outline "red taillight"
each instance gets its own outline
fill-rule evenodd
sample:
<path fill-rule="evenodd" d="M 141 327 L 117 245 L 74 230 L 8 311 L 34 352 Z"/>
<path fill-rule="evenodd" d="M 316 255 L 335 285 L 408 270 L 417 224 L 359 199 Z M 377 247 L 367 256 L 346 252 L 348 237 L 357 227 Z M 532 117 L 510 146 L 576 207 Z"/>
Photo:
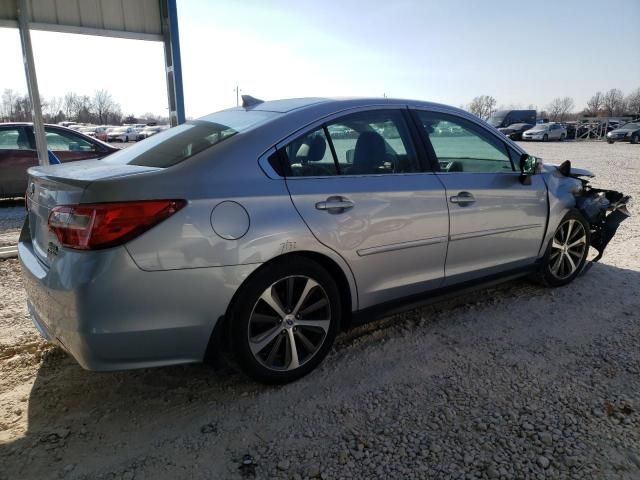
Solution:
<path fill-rule="evenodd" d="M 52 209 L 48 219 L 49 228 L 54 232 L 62 246 L 75 249 L 88 250 L 107 248 L 122 244 L 138 236 L 175 213 L 186 205 L 186 200 L 153 200 L 144 201 L 92 204 L 83 204 L 71 206 L 59 206 Z"/>

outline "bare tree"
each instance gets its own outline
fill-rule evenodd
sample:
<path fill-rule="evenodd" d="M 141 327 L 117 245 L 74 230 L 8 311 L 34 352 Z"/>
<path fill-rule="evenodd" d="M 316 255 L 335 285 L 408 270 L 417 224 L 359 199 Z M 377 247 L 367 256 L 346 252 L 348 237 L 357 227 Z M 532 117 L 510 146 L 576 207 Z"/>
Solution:
<path fill-rule="evenodd" d="M 96 90 L 93 97 L 93 110 L 97 118 L 99 124 L 106 124 L 110 115 L 119 110 L 119 106 L 114 101 L 111 94 L 107 91 L 102 89 L 103 90 Z"/>
<path fill-rule="evenodd" d="M 469 105 L 468 107 L 468 111 L 482 119 L 485 120 L 489 118 L 495 107 L 497 102 L 494 98 L 488 95 L 480 95 L 482 96 L 475 97 Z"/>
<path fill-rule="evenodd" d="M 1 105 L 0 116 L 4 121 L 11 121 L 13 120 L 16 104 L 19 94 L 11 89 L 5 89 L 2 95 L 1 101 L 2 101 Z"/>
<path fill-rule="evenodd" d="M 45 117 L 45 121 L 53 123 L 57 123 L 64 119 L 64 114 L 62 111 L 63 99 L 60 97 L 52 97 L 46 101 L 42 101 L 43 116 Z"/>
<path fill-rule="evenodd" d="M 591 98 L 588 102 L 585 112 L 588 115 L 594 116 L 598 116 L 598 115 L 603 107 L 603 99 L 604 97 L 601 91 L 597 91 Z"/>
<path fill-rule="evenodd" d="M 624 97 L 622 92 L 618 89 L 614 88 L 609 90 L 603 97 L 603 106 L 605 113 L 609 116 L 621 115 L 624 111 Z"/>
<path fill-rule="evenodd" d="M 573 111 L 575 104 L 572 98 L 567 96 L 562 98 L 559 97 L 554 99 L 547 108 L 550 116 L 551 120 L 560 122 L 564 121 L 566 116 Z"/>
<path fill-rule="evenodd" d="M 75 120 L 77 113 L 78 95 L 73 92 L 67 92 L 64 96 L 62 103 L 62 107 L 67 120 Z"/>
<path fill-rule="evenodd" d="M 562 99 L 558 97 L 553 100 L 547 107 L 548 112 L 550 120 L 555 121 L 559 119 L 561 113 L 562 107 L 561 102 L 562 104 Z"/>
<path fill-rule="evenodd" d="M 625 101 L 628 112 L 636 116 L 640 116 L 640 87 L 627 96 Z"/>

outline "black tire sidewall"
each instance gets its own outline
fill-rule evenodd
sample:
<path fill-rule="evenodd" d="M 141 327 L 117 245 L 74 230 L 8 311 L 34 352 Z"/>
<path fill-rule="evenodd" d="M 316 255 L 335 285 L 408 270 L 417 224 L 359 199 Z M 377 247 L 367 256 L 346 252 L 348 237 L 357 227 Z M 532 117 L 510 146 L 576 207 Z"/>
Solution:
<path fill-rule="evenodd" d="M 544 135 L 542 140 L 545 142 L 548 141 L 548 135 L 544 134 L 546 135 Z"/>
<path fill-rule="evenodd" d="M 587 259 L 590 247 L 590 225 L 584 217 L 578 210 L 574 209 L 568 212 L 558 224 L 558 228 L 566 221 L 572 219 L 579 221 L 584 226 L 586 237 L 587 247 L 578 267 L 574 273 L 565 279 L 558 279 L 550 272 L 550 255 L 551 255 L 553 239 L 557 232 L 557 227 L 550 240 L 542 262 L 541 273 L 544 284 L 548 286 L 554 287 L 566 285 L 573 281 L 582 271 Z"/>
<path fill-rule="evenodd" d="M 290 257 L 286 262 L 278 261 L 266 266 L 247 281 L 241 288 L 229 311 L 231 342 L 231 350 L 237 364 L 243 372 L 255 380 L 270 384 L 279 384 L 291 382 L 309 373 L 324 359 L 329 352 L 340 327 L 342 307 L 338 287 L 329 273 L 322 267 L 314 261 L 300 257 Z M 265 289 L 280 279 L 293 275 L 302 275 L 310 277 L 320 284 L 329 297 L 331 312 L 331 323 L 323 344 L 319 351 L 307 362 L 296 370 L 280 372 L 268 369 L 255 359 L 250 349 L 248 337 L 249 318 L 256 302 Z"/>

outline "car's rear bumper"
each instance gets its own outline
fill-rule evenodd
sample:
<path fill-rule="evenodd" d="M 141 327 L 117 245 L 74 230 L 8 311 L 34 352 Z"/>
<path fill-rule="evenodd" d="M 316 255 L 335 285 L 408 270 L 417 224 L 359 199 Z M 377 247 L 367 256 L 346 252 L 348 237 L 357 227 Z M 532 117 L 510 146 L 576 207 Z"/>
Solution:
<path fill-rule="evenodd" d="M 125 249 L 121 247 L 97 252 L 64 251 L 64 257 L 47 267 L 36 257 L 30 243 L 21 241 L 18 247 L 29 311 L 35 325 L 44 337 L 58 344 L 73 356 L 82 367 L 91 370 L 106 371 L 196 362 L 202 361 L 215 325 L 224 314 L 233 295 L 240 284 L 258 265 L 252 265 L 146 272 L 137 267 Z"/>

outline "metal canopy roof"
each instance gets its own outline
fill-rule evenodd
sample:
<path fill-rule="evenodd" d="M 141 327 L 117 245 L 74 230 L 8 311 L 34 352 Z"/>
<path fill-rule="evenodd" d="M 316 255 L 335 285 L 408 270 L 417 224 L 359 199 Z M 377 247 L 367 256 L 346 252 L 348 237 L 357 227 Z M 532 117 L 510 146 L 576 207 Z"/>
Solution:
<path fill-rule="evenodd" d="M 20 34 L 23 58 L 32 111 L 36 147 L 40 164 L 48 165 L 47 147 L 30 32 L 32 30 L 43 30 L 55 32 L 82 34 L 143 40 L 163 41 L 165 53 L 165 68 L 168 93 L 170 122 L 172 126 L 183 123 L 185 119 L 176 0 L 0 0 L 0 27 L 18 28 Z"/>
<path fill-rule="evenodd" d="M 156 0 L 26 0 L 30 29 L 115 37 L 145 40 L 163 41 L 163 37 L 160 1 Z M 0 27 L 18 27 L 18 0 L 1 0 L 0 5 Z"/>

